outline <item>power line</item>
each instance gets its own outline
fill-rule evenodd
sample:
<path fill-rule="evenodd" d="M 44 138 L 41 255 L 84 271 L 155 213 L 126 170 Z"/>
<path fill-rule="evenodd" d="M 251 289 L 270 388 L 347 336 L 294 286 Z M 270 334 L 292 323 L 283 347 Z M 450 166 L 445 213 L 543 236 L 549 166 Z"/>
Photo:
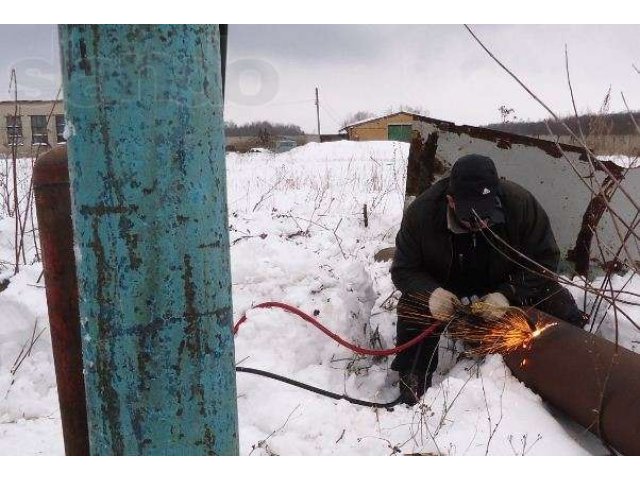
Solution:
<path fill-rule="evenodd" d="M 328 116 L 338 127 L 342 128 L 342 124 L 337 120 L 335 118 L 324 105 L 319 106 L 322 108 L 322 109 Z"/>

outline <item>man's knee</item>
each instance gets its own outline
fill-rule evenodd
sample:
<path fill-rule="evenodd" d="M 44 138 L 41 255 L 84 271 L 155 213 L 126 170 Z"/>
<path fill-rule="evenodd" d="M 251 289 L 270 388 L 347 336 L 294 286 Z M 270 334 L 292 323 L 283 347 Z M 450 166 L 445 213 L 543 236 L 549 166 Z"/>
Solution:
<path fill-rule="evenodd" d="M 414 370 L 423 371 L 427 370 L 432 371 L 437 363 L 437 359 L 433 359 L 435 352 L 436 356 L 439 339 L 443 329 L 439 328 L 420 342 L 397 354 L 391 366 L 393 370 L 399 371 Z M 419 304 L 402 296 L 397 305 L 397 332 L 396 345 L 401 345 L 415 338 L 432 324 L 428 315 L 428 307 Z M 421 320 L 424 313 L 424 321 Z"/>

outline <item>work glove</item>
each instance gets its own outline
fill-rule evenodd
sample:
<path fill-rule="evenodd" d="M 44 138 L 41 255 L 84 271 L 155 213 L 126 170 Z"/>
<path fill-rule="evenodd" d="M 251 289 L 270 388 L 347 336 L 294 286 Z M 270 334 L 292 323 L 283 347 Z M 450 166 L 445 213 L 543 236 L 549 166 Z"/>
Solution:
<path fill-rule="evenodd" d="M 491 292 L 480 299 L 482 308 L 479 312 L 480 315 L 485 318 L 500 318 L 505 314 L 510 305 L 508 300 L 501 292 Z"/>
<path fill-rule="evenodd" d="M 457 296 L 450 292 L 442 288 L 438 287 L 430 294 L 428 306 L 432 316 L 438 319 L 447 319 L 453 314 L 456 306 L 461 305 L 461 303 Z"/>

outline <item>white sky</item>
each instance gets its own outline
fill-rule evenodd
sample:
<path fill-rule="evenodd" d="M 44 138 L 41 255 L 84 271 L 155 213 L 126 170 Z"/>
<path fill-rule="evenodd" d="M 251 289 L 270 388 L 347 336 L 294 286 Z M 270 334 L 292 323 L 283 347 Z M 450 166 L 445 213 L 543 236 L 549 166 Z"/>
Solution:
<path fill-rule="evenodd" d="M 544 111 L 483 52 L 461 25 L 231 25 L 229 39 L 226 118 L 240 123 L 262 119 L 298 124 L 311 133 L 315 131 L 314 87 L 320 88 L 322 133 L 335 133 L 343 119 L 354 111 L 365 110 L 377 114 L 405 103 L 420 107 L 436 118 L 475 125 L 500 121 L 498 106 L 505 105 L 514 109 L 517 117 L 524 119 L 539 119 L 546 116 Z M 564 66 L 564 45 L 569 49 L 572 80 L 580 112 L 598 109 L 610 85 L 613 93 L 612 111 L 624 110 L 619 91 L 624 91 L 631 107 L 640 109 L 640 78 L 631 65 L 640 66 L 640 26 L 555 25 L 545 26 L 480 25 L 473 28 L 488 47 L 559 113 L 569 113 L 571 108 Z M 21 96 L 27 98 L 49 98 L 55 96 L 59 83 L 59 65 L 56 27 L 51 25 L 0 26 L 0 88 L 1 98 L 8 98 L 9 71 L 15 65 L 22 88 Z"/>

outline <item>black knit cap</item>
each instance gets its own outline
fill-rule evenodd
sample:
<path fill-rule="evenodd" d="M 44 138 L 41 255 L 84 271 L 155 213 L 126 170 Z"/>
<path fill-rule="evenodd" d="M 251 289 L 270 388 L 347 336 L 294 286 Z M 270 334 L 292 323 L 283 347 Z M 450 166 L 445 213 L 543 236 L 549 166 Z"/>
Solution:
<path fill-rule="evenodd" d="M 474 223 L 477 219 L 476 214 L 483 219 L 489 219 L 493 224 L 505 222 L 505 218 L 501 203 L 498 195 L 500 191 L 498 174 L 494 163 L 490 157 L 474 154 L 460 157 L 452 167 L 449 186 L 449 193 L 455 200 L 455 215 L 462 220 Z"/>

